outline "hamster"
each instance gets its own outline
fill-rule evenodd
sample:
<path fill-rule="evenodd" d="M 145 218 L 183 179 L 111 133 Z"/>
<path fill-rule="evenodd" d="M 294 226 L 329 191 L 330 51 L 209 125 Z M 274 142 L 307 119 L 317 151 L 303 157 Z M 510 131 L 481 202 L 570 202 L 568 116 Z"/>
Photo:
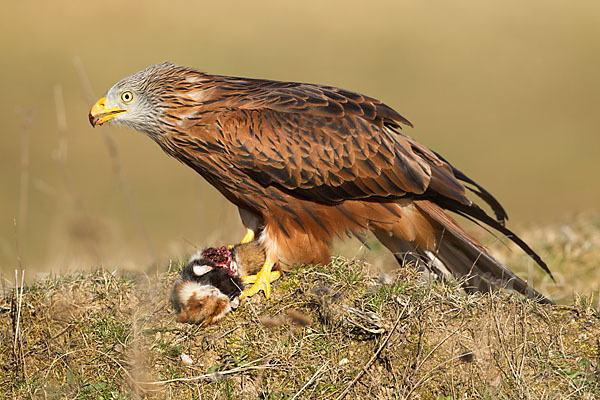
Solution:
<path fill-rule="evenodd" d="M 192 323 L 207 325 L 214 323 L 220 320 L 228 313 L 239 306 L 239 297 L 243 290 L 244 286 L 241 276 L 254 274 L 260 270 L 266 258 L 263 249 L 257 241 L 244 244 L 239 244 L 230 249 L 224 246 L 219 248 L 208 248 L 200 251 L 192 256 L 176 281 L 171 296 L 171 302 L 177 314 L 177 322 Z"/>

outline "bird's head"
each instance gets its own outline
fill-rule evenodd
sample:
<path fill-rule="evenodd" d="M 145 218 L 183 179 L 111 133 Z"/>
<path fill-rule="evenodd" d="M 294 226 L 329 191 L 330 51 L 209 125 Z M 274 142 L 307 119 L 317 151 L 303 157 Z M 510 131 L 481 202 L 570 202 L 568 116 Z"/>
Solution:
<path fill-rule="evenodd" d="M 108 123 L 124 125 L 139 131 L 152 135 L 160 132 L 160 126 L 159 121 L 162 115 L 164 102 L 162 98 L 168 88 L 172 87 L 171 83 L 175 81 L 183 74 L 190 70 L 170 63 L 162 63 L 147 68 L 121 80 L 117 83 L 100 99 L 94 104 L 89 113 L 89 120 L 93 127 Z"/>

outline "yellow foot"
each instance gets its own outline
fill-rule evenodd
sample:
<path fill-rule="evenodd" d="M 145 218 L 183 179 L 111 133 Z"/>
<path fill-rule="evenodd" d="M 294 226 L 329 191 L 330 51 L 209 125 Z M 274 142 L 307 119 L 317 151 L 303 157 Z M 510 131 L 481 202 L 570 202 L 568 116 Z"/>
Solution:
<path fill-rule="evenodd" d="M 247 231 L 241 242 L 241 244 L 243 244 L 251 242 L 254 238 L 255 234 L 253 230 L 248 228 L 247 227 Z"/>
<path fill-rule="evenodd" d="M 272 272 L 273 263 L 267 258 L 261 270 L 254 276 L 241 277 L 243 281 L 250 283 L 254 282 L 253 286 L 246 290 L 242 292 L 239 298 L 240 300 L 246 297 L 252 296 L 256 294 L 262 290 L 266 298 L 269 298 L 271 294 L 270 282 L 278 278 L 279 278 L 280 274 L 277 270 Z"/>
<path fill-rule="evenodd" d="M 258 275 L 249 275 L 247 276 L 241 276 L 242 281 L 247 284 L 256 282 L 258 278 Z M 271 273 L 270 282 L 272 282 L 276 280 L 280 277 L 280 272 L 278 271 L 271 271 L 270 275 Z"/>

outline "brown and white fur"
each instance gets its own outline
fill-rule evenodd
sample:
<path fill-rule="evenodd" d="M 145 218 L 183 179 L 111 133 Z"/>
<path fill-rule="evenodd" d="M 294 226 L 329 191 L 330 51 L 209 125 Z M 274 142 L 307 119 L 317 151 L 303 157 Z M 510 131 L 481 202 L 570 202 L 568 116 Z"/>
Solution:
<path fill-rule="evenodd" d="M 257 241 L 236 245 L 230 250 L 231 256 L 231 263 L 237 272 L 232 275 L 228 269 L 220 267 L 217 260 L 206 249 L 199 251 L 192 256 L 175 283 L 171 296 L 171 302 L 177 313 L 177 321 L 207 325 L 217 322 L 239 305 L 239 297 L 244 287 L 240 276 L 254 274 L 259 271 L 265 260 L 264 251 Z"/>

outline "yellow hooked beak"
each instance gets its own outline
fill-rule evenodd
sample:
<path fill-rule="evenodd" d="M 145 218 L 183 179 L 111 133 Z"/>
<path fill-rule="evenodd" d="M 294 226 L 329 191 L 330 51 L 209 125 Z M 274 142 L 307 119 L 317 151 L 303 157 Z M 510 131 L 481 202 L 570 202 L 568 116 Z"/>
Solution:
<path fill-rule="evenodd" d="M 118 108 L 106 109 L 106 98 L 102 97 L 91 109 L 89 115 L 89 121 L 93 127 L 100 125 L 108 121 L 118 114 L 129 111 L 122 109 Z"/>

